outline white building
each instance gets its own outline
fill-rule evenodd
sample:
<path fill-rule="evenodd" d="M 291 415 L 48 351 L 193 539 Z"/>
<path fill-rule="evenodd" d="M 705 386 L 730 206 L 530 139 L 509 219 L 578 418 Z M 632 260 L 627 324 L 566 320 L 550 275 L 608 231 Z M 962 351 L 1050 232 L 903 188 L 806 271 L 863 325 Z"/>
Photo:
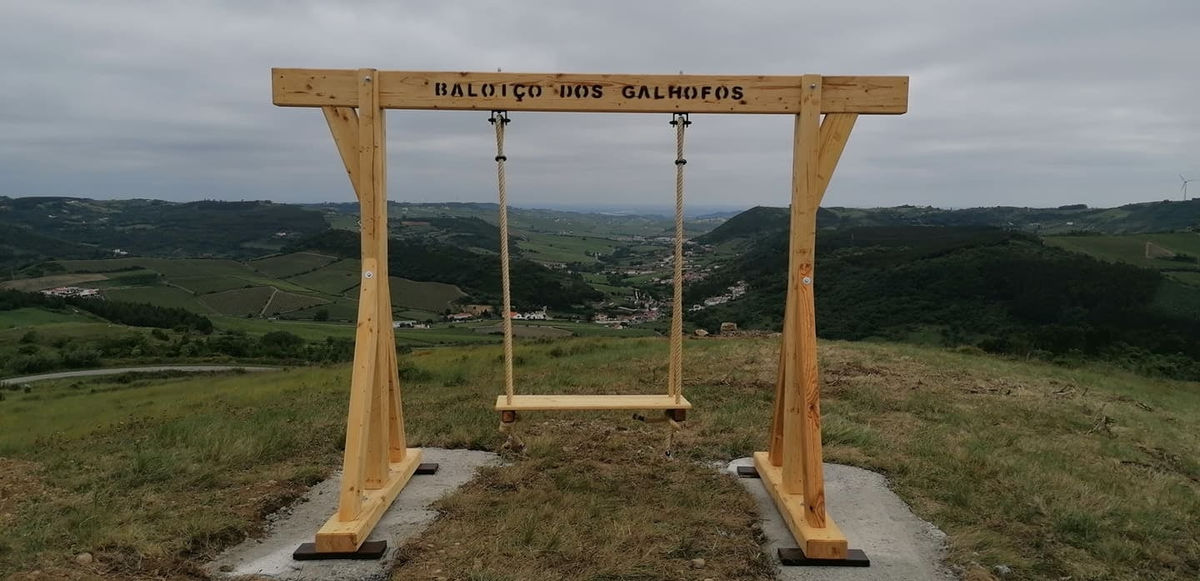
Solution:
<path fill-rule="evenodd" d="M 49 296 L 64 297 L 98 298 L 100 295 L 100 290 L 92 288 L 68 287 L 59 287 L 40 291 L 44 295 Z"/>

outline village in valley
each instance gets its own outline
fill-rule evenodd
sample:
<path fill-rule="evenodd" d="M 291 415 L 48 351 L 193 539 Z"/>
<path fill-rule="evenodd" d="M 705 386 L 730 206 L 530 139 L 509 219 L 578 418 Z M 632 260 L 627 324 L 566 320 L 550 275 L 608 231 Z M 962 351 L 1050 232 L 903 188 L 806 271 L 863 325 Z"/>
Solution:
<path fill-rule="evenodd" d="M 589 252 L 587 256 L 597 261 L 590 265 L 583 263 L 540 260 L 535 261 L 548 269 L 564 271 L 568 274 L 583 274 L 591 282 L 604 281 L 598 287 L 611 287 L 603 300 L 593 305 L 594 310 L 585 320 L 614 329 L 654 323 L 669 319 L 672 308 L 673 257 L 670 251 L 672 237 L 612 236 L 606 241 L 621 244 L 611 253 Z M 685 242 L 683 274 L 684 284 L 689 285 L 706 279 L 722 267 L 716 259 L 718 250 L 712 245 L 689 241 Z M 738 281 L 720 293 L 683 306 L 686 312 L 697 312 L 744 297 L 750 288 L 746 281 Z M 443 318 L 452 324 L 494 317 L 495 309 L 491 305 L 466 304 L 457 312 L 446 314 Z M 578 313 L 553 313 L 546 305 L 537 310 L 513 310 L 512 321 L 581 320 Z M 417 321 L 395 321 L 396 328 L 430 328 Z M 567 238 L 577 235 L 569 231 L 562 231 L 555 235 Z"/>

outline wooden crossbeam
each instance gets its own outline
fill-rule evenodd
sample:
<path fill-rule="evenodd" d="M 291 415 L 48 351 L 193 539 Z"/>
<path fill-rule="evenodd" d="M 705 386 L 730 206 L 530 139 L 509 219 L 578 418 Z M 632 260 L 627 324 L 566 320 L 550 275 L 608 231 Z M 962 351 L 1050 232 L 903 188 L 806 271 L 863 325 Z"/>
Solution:
<path fill-rule="evenodd" d="M 685 112 L 700 113 L 799 114 L 804 76 L 658 75 L 507 73 L 410 71 L 378 71 L 379 107 L 391 109 L 480 110 L 660 113 Z M 908 76 L 827 76 L 822 78 L 821 113 L 903 114 L 907 109 Z M 272 74 L 274 104 L 281 106 L 359 107 L 358 72 L 354 70 L 274 68 Z"/>

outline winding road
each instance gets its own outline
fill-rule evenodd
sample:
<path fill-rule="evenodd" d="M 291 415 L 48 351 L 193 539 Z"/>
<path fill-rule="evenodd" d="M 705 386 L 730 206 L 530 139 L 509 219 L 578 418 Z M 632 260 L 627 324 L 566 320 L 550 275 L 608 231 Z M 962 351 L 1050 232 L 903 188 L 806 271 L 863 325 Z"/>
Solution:
<path fill-rule="evenodd" d="M 157 366 L 109 368 L 70 371 L 0 379 L 0 385 L 9 384 L 19 384 L 51 380 L 132 373 L 142 373 L 172 371 L 195 373 L 241 370 L 248 372 L 257 372 L 280 371 L 281 367 L 234 365 L 177 365 L 175 366 Z"/>

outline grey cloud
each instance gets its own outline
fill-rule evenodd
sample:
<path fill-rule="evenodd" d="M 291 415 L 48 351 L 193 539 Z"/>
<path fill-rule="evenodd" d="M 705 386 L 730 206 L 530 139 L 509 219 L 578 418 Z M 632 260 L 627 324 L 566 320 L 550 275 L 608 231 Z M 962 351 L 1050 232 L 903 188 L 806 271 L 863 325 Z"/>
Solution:
<path fill-rule="evenodd" d="M 0 4 L 0 195 L 75 195 L 311 201 L 351 199 L 343 170 L 318 111 L 272 107 L 268 71 L 271 66 L 350 68 L 660 73 L 831 74 L 908 74 L 913 78 L 907 116 L 861 118 L 830 189 L 826 204 L 864 206 L 912 203 L 959 207 L 990 204 L 1045 205 L 1084 202 L 1098 206 L 1161 198 L 1178 191 L 1178 173 L 1200 175 L 1200 75 L 1195 75 L 1200 5 L 1190 0 L 1141 2 L 1062 0 L 1044 2 L 876 1 L 813 4 L 801 2 L 544 2 L 514 4 L 437 2 L 15 2 Z M 508 143 L 512 199 L 517 205 L 670 204 L 674 139 L 665 116 L 515 114 Z M 494 200 L 493 138 L 485 113 L 389 112 L 390 189 L 393 200 Z M 783 116 L 697 116 L 689 135 L 688 200 L 695 205 L 783 204 L 788 200 L 792 121 Z"/>

